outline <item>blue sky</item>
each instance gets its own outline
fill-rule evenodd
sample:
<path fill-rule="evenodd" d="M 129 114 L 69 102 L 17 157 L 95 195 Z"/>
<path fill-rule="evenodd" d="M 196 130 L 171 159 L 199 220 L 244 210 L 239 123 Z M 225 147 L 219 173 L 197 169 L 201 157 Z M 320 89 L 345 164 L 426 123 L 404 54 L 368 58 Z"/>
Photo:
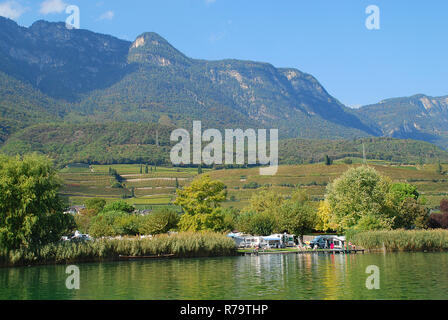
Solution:
<path fill-rule="evenodd" d="M 65 21 L 68 15 L 64 12 L 67 5 L 76 5 L 80 8 L 81 28 L 113 35 L 123 39 L 132 40 L 145 31 L 157 32 L 185 54 L 193 58 L 210 59 L 232 58 L 268 62 L 278 67 L 293 67 L 315 76 L 331 94 L 348 106 L 365 105 L 388 98 L 422 93 L 434 96 L 448 95 L 448 0 L 423 1 L 389 0 L 229 0 L 51 0 L 0 0 L 0 15 L 11 17 L 21 25 L 28 26 L 38 19 L 53 21 Z M 380 30 L 368 30 L 364 24 L 368 16 L 365 11 L 369 5 L 376 5 L 380 10 Z"/>

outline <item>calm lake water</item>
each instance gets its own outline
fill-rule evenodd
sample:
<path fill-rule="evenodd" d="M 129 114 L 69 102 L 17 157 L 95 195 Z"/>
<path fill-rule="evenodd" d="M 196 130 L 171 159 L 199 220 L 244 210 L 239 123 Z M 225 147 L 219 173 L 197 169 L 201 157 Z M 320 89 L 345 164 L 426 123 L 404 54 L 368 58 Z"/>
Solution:
<path fill-rule="evenodd" d="M 291 300 L 304 299 L 448 299 L 448 253 L 392 253 L 388 254 L 327 255 L 272 255 L 219 258 L 121 262 L 93 264 L 79 264 L 80 272 L 80 290 L 68 290 L 65 285 L 66 277 L 66 266 L 50 266 L 0 269 L 0 299 L 198 299 L 287 299 Z M 380 290 L 370 290 L 366 289 L 366 268 L 372 264 L 380 268 Z"/>

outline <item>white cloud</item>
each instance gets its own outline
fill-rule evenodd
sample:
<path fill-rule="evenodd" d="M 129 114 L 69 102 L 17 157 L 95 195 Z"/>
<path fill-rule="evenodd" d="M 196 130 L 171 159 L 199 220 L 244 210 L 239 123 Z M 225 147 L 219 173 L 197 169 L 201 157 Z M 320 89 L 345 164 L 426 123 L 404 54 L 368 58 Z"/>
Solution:
<path fill-rule="evenodd" d="M 98 19 L 99 20 L 111 20 L 113 19 L 115 15 L 114 12 L 109 10 L 109 11 L 106 12 L 101 15 Z"/>
<path fill-rule="evenodd" d="M 26 8 L 22 7 L 17 1 L 11 0 L 13 1 L 8 1 L 0 3 L 0 16 L 15 20 L 16 19 L 20 17 L 26 10 Z"/>
<path fill-rule="evenodd" d="M 46 0 L 41 4 L 40 13 L 41 13 L 45 15 L 55 13 L 61 13 L 65 10 L 68 5 L 62 0 Z"/>

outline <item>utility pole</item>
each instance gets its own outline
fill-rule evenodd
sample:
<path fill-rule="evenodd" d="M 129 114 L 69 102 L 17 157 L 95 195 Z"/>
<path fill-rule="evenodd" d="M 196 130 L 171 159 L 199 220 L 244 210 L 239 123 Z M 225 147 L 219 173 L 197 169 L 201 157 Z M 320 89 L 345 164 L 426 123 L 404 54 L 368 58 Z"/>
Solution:
<path fill-rule="evenodd" d="M 365 145 L 363 141 L 363 145 L 362 143 L 363 147 L 363 158 L 364 164 L 367 164 L 366 157 Z"/>

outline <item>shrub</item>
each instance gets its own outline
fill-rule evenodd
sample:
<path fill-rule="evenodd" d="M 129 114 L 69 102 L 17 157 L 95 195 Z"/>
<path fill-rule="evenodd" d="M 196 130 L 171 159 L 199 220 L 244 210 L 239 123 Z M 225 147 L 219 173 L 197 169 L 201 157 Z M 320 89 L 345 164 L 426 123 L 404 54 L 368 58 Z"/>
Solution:
<path fill-rule="evenodd" d="M 438 213 L 434 213 L 430 215 L 428 224 L 430 228 L 436 229 L 440 228 L 444 229 L 448 229 L 448 213 L 444 213 L 436 214 Z"/>

